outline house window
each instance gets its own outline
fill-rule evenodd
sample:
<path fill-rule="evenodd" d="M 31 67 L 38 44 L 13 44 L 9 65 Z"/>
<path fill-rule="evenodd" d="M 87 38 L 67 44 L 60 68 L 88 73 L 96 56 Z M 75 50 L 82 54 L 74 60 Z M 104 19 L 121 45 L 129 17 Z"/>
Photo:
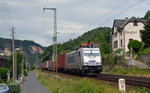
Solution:
<path fill-rule="evenodd" d="M 129 42 L 133 40 L 134 39 L 129 39 Z"/>
<path fill-rule="evenodd" d="M 117 33 L 118 32 L 114 33 L 114 38 L 117 37 Z"/>
<path fill-rule="evenodd" d="M 121 48 L 122 46 L 122 38 L 121 40 Z"/>
<path fill-rule="evenodd" d="M 118 41 L 114 41 L 114 48 L 117 48 L 118 46 Z"/>
<path fill-rule="evenodd" d="M 122 36 L 122 31 L 120 33 Z"/>
<path fill-rule="evenodd" d="M 138 26 L 138 23 L 136 19 L 134 22 L 134 26 Z"/>

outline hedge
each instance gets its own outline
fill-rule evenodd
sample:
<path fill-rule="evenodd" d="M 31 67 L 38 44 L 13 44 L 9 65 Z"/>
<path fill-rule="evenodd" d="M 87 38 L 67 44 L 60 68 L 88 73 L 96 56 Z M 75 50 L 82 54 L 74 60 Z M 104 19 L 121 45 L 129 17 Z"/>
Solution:
<path fill-rule="evenodd" d="M 16 82 L 11 82 L 13 83 L 9 83 L 8 86 L 10 90 L 10 93 L 20 93 L 20 84 Z"/>
<path fill-rule="evenodd" d="M 24 76 L 28 76 L 28 71 L 26 70 L 24 70 Z"/>
<path fill-rule="evenodd" d="M 0 79 L 4 81 L 7 81 L 7 77 L 8 69 L 6 68 L 0 68 Z"/>

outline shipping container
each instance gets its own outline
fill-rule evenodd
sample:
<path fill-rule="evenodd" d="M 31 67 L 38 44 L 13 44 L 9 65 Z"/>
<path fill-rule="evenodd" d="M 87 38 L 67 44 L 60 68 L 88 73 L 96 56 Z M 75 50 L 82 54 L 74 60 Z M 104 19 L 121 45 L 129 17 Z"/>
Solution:
<path fill-rule="evenodd" d="M 49 63 L 49 59 L 47 62 L 46 60 L 46 68 L 48 68 Z"/>
<path fill-rule="evenodd" d="M 55 64 L 57 63 L 53 63 L 52 59 L 49 64 L 48 70 L 53 71 L 53 65 L 55 68 Z"/>
<path fill-rule="evenodd" d="M 62 54 L 58 56 L 57 57 L 57 65 L 58 71 L 62 72 L 63 70 L 64 72 L 65 66 L 65 58 L 66 54 Z"/>
<path fill-rule="evenodd" d="M 47 64 L 48 62 L 47 61 L 43 63 L 43 69 L 48 70 Z"/>

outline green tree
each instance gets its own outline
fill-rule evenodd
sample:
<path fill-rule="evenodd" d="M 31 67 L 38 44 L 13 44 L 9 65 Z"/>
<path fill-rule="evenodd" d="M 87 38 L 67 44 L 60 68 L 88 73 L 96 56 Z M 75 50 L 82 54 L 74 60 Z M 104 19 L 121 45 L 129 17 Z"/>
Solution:
<path fill-rule="evenodd" d="M 11 78 L 12 77 L 13 71 L 13 55 L 11 54 L 8 61 L 8 65 L 10 73 Z"/>
<path fill-rule="evenodd" d="M 150 47 L 150 19 L 149 19 L 146 24 L 144 28 L 146 29 L 144 30 L 142 30 L 141 33 L 142 34 L 141 37 L 144 44 L 144 46 L 145 48 Z"/>
<path fill-rule="evenodd" d="M 58 51 L 58 54 L 61 53 L 62 50 L 65 50 L 66 52 L 70 52 L 66 50 L 68 50 L 72 51 L 73 50 L 80 48 L 82 42 L 83 43 L 88 43 L 88 41 L 90 42 L 99 43 L 97 44 L 102 44 L 102 48 L 101 52 L 105 53 L 103 54 L 108 54 L 109 52 L 110 46 L 109 42 L 110 44 L 110 33 L 112 30 L 111 28 L 107 27 L 101 27 L 94 29 L 85 33 L 81 36 L 80 36 L 77 38 L 73 40 L 70 39 L 70 40 L 61 44 L 59 43 L 57 47 Z M 53 50 L 53 45 L 51 45 L 44 51 L 43 56 L 44 58 L 44 55 L 45 57 L 44 61 L 45 60 L 48 60 L 50 57 L 49 56 L 52 56 Z M 50 55 L 48 55 L 47 54 L 50 53 Z M 45 55 L 47 55 L 47 56 L 46 56 Z"/>
<path fill-rule="evenodd" d="M 150 16 L 150 11 L 148 10 L 144 17 L 144 19 L 148 20 Z"/>
<path fill-rule="evenodd" d="M 23 54 L 20 52 L 16 52 L 17 54 L 17 75 L 21 75 L 22 73 L 21 74 L 22 70 L 22 64 L 23 60 L 22 62 L 23 58 Z"/>
<path fill-rule="evenodd" d="M 23 54 L 20 52 L 16 52 L 16 56 L 17 60 L 16 59 L 17 65 L 17 76 L 23 74 L 21 73 L 22 71 L 22 66 Z M 12 65 L 13 61 L 13 56 L 12 54 L 9 58 L 9 62 L 8 60 L 9 64 L 9 69 L 12 77 L 13 67 L 13 63 Z"/>
<path fill-rule="evenodd" d="M 147 20 L 146 24 L 144 28 L 145 29 L 141 31 L 141 35 L 142 41 L 144 44 L 144 48 L 146 48 L 150 47 L 150 11 L 147 11 L 147 12 L 144 17 L 143 19 Z"/>
<path fill-rule="evenodd" d="M 101 44 L 100 47 L 101 51 L 105 54 L 109 54 L 110 52 L 110 48 L 106 42 L 105 42 Z"/>
<path fill-rule="evenodd" d="M 135 52 L 137 53 L 142 46 L 142 43 L 137 40 L 133 40 L 129 42 L 128 44 L 128 48 L 130 51 L 131 47 L 134 51 Z"/>
<path fill-rule="evenodd" d="M 0 68 L 0 79 L 4 80 L 5 82 L 7 80 L 7 76 L 8 70 L 7 68 Z"/>

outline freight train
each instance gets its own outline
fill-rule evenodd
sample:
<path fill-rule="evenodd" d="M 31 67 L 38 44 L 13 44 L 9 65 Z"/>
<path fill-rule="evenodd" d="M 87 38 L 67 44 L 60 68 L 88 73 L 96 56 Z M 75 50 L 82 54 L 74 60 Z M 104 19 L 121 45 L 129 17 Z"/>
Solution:
<path fill-rule="evenodd" d="M 98 74 L 103 70 L 102 63 L 101 54 L 99 48 L 80 48 L 77 50 L 75 50 L 69 53 L 65 54 L 60 54 L 62 55 L 57 56 L 57 67 L 58 72 L 62 72 L 78 74 L 82 75 L 91 74 L 89 75 Z M 47 69 L 48 70 L 53 71 L 53 67 L 55 67 L 56 65 L 56 63 L 51 60 L 44 62 L 43 65 L 43 69 Z"/>

